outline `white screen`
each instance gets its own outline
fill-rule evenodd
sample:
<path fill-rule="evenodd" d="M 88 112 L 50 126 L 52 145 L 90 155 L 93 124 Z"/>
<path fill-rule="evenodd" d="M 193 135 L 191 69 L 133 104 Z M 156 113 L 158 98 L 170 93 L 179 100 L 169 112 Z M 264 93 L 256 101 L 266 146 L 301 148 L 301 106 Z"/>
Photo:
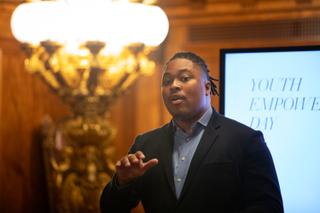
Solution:
<path fill-rule="evenodd" d="M 272 154 L 277 172 L 283 197 L 285 213 L 320 213 L 320 51 L 316 50 L 310 51 L 248 52 L 225 53 L 224 64 L 221 75 L 224 75 L 224 79 L 222 91 L 224 98 L 224 114 L 229 117 L 263 132 L 267 144 Z"/>

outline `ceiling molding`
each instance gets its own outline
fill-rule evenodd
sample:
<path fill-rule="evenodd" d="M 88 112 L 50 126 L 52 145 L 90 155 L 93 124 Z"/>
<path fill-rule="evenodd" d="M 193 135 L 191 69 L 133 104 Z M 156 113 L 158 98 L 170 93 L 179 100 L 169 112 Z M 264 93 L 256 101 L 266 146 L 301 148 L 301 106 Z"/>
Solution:
<path fill-rule="evenodd" d="M 222 24 L 202 25 L 190 25 L 188 28 L 188 41 L 193 42 L 201 42 L 229 40 L 254 40 L 282 39 L 289 40 L 296 39 L 294 40 L 309 39 L 320 39 L 320 17 L 315 18 L 308 18 L 297 20 L 290 20 L 264 21 L 229 23 Z"/>
<path fill-rule="evenodd" d="M 320 8 L 320 0 L 237 0 L 201 0 L 197 4 L 197 0 L 171 1 L 176 3 L 171 3 L 161 0 L 163 1 L 159 1 L 159 5 L 164 9 L 170 18 L 180 18 L 206 16 L 223 16 L 231 14 L 247 14 L 249 15 L 253 13 L 275 13 L 285 11 L 294 12 L 309 11 L 313 11 Z M 198 4 L 198 9 L 194 6 Z"/>

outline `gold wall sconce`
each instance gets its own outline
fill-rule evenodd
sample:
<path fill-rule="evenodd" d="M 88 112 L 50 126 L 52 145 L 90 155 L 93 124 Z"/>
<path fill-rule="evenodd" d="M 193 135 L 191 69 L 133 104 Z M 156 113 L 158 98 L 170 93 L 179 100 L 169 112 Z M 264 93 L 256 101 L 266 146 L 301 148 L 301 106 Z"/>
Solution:
<path fill-rule="evenodd" d="M 45 137 L 43 145 L 49 192 L 50 203 L 52 212 L 99 212 L 98 200 L 102 189 L 113 173 L 114 167 L 110 160 L 113 148 L 111 143 L 114 132 L 105 115 L 108 111 L 110 105 L 141 75 L 151 75 L 155 67 L 155 63 L 148 56 L 165 38 L 169 30 L 168 18 L 162 9 L 154 5 L 153 1 L 143 2 L 84 0 L 64 1 L 37 1 L 20 4 L 13 13 L 11 21 L 12 32 L 16 39 L 20 41 L 27 56 L 25 60 L 25 67 L 30 73 L 38 75 L 48 86 L 52 91 L 71 107 L 73 115 L 44 127 Z"/>

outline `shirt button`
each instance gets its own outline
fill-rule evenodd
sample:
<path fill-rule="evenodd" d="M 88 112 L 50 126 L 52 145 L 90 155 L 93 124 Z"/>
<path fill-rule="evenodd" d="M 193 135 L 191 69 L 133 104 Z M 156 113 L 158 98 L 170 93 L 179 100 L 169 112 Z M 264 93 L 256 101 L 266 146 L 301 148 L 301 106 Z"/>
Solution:
<path fill-rule="evenodd" d="M 181 182 L 182 179 L 180 178 L 175 179 L 178 181 L 176 182 Z"/>
<path fill-rule="evenodd" d="M 183 156 L 184 157 L 181 157 L 182 162 L 183 161 L 187 159 Z"/>

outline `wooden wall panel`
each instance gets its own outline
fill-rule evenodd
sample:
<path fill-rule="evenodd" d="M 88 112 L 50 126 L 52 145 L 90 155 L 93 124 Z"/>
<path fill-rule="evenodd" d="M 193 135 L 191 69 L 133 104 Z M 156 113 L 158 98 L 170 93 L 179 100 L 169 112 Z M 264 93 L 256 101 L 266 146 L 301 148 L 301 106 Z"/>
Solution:
<path fill-rule="evenodd" d="M 20 44 L 12 38 L 9 26 L 10 16 L 15 4 L 11 2 L 1 2 L 0 9 L 1 18 L 0 41 L 0 49 L 2 50 L 1 71 L 1 78 L 2 78 L 0 94 L 1 99 L 0 116 L 1 129 L 0 142 L 0 195 L 0 211 L 5 213 L 14 212 L 48 212 L 48 205 L 46 187 L 41 148 L 41 141 L 39 141 L 38 130 L 40 124 L 45 115 L 49 114 L 53 119 L 57 119 L 68 113 L 68 108 L 62 104 L 60 100 L 49 92 L 46 86 L 37 78 L 27 73 L 24 69 L 23 61 L 25 56 L 21 49 Z"/>
<path fill-rule="evenodd" d="M 20 51 L 20 45 L 13 41 L 7 41 L 3 48 L 2 67 L 2 79 L 1 126 L 0 153 L 2 160 L 2 164 L 0 168 L 0 174 L 2 178 L 1 186 L 3 197 L 0 202 L 3 212 L 47 212 L 44 170 L 42 162 L 41 144 L 37 137 L 37 130 L 42 120 L 46 114 L 50 114 L 53 119 L 57 119 L 68 112 L 68 109 L 54 96 L 49 93 L 45 85 L 33 76 L 32 76 L 25 71 L 23 65 L 24 54 Z"/>
<path fill-rule="evenodd" d="M 0 49 L 0 118 L 1 120 L 2 116 L 2 72 L 3 74 L 2 67 L 2 49 Z M 2 121 L 0 120 L 0 154 L 3 152 L 2 149 L 2 142 L 1 144 L 2 138 Z M 1 172 L 2 172 L 1 170 L 0 175 L 0 191 L 3 191 L 4 178 Z M 3 168 L 4 166 L 4 164 L 3 155 L 0 155 L 0 164 L 0 168 Z M 0 193 L 0 211 L 2 208 L 2 200 L 4 200 L 4 194 L 2 193 Z"/>

